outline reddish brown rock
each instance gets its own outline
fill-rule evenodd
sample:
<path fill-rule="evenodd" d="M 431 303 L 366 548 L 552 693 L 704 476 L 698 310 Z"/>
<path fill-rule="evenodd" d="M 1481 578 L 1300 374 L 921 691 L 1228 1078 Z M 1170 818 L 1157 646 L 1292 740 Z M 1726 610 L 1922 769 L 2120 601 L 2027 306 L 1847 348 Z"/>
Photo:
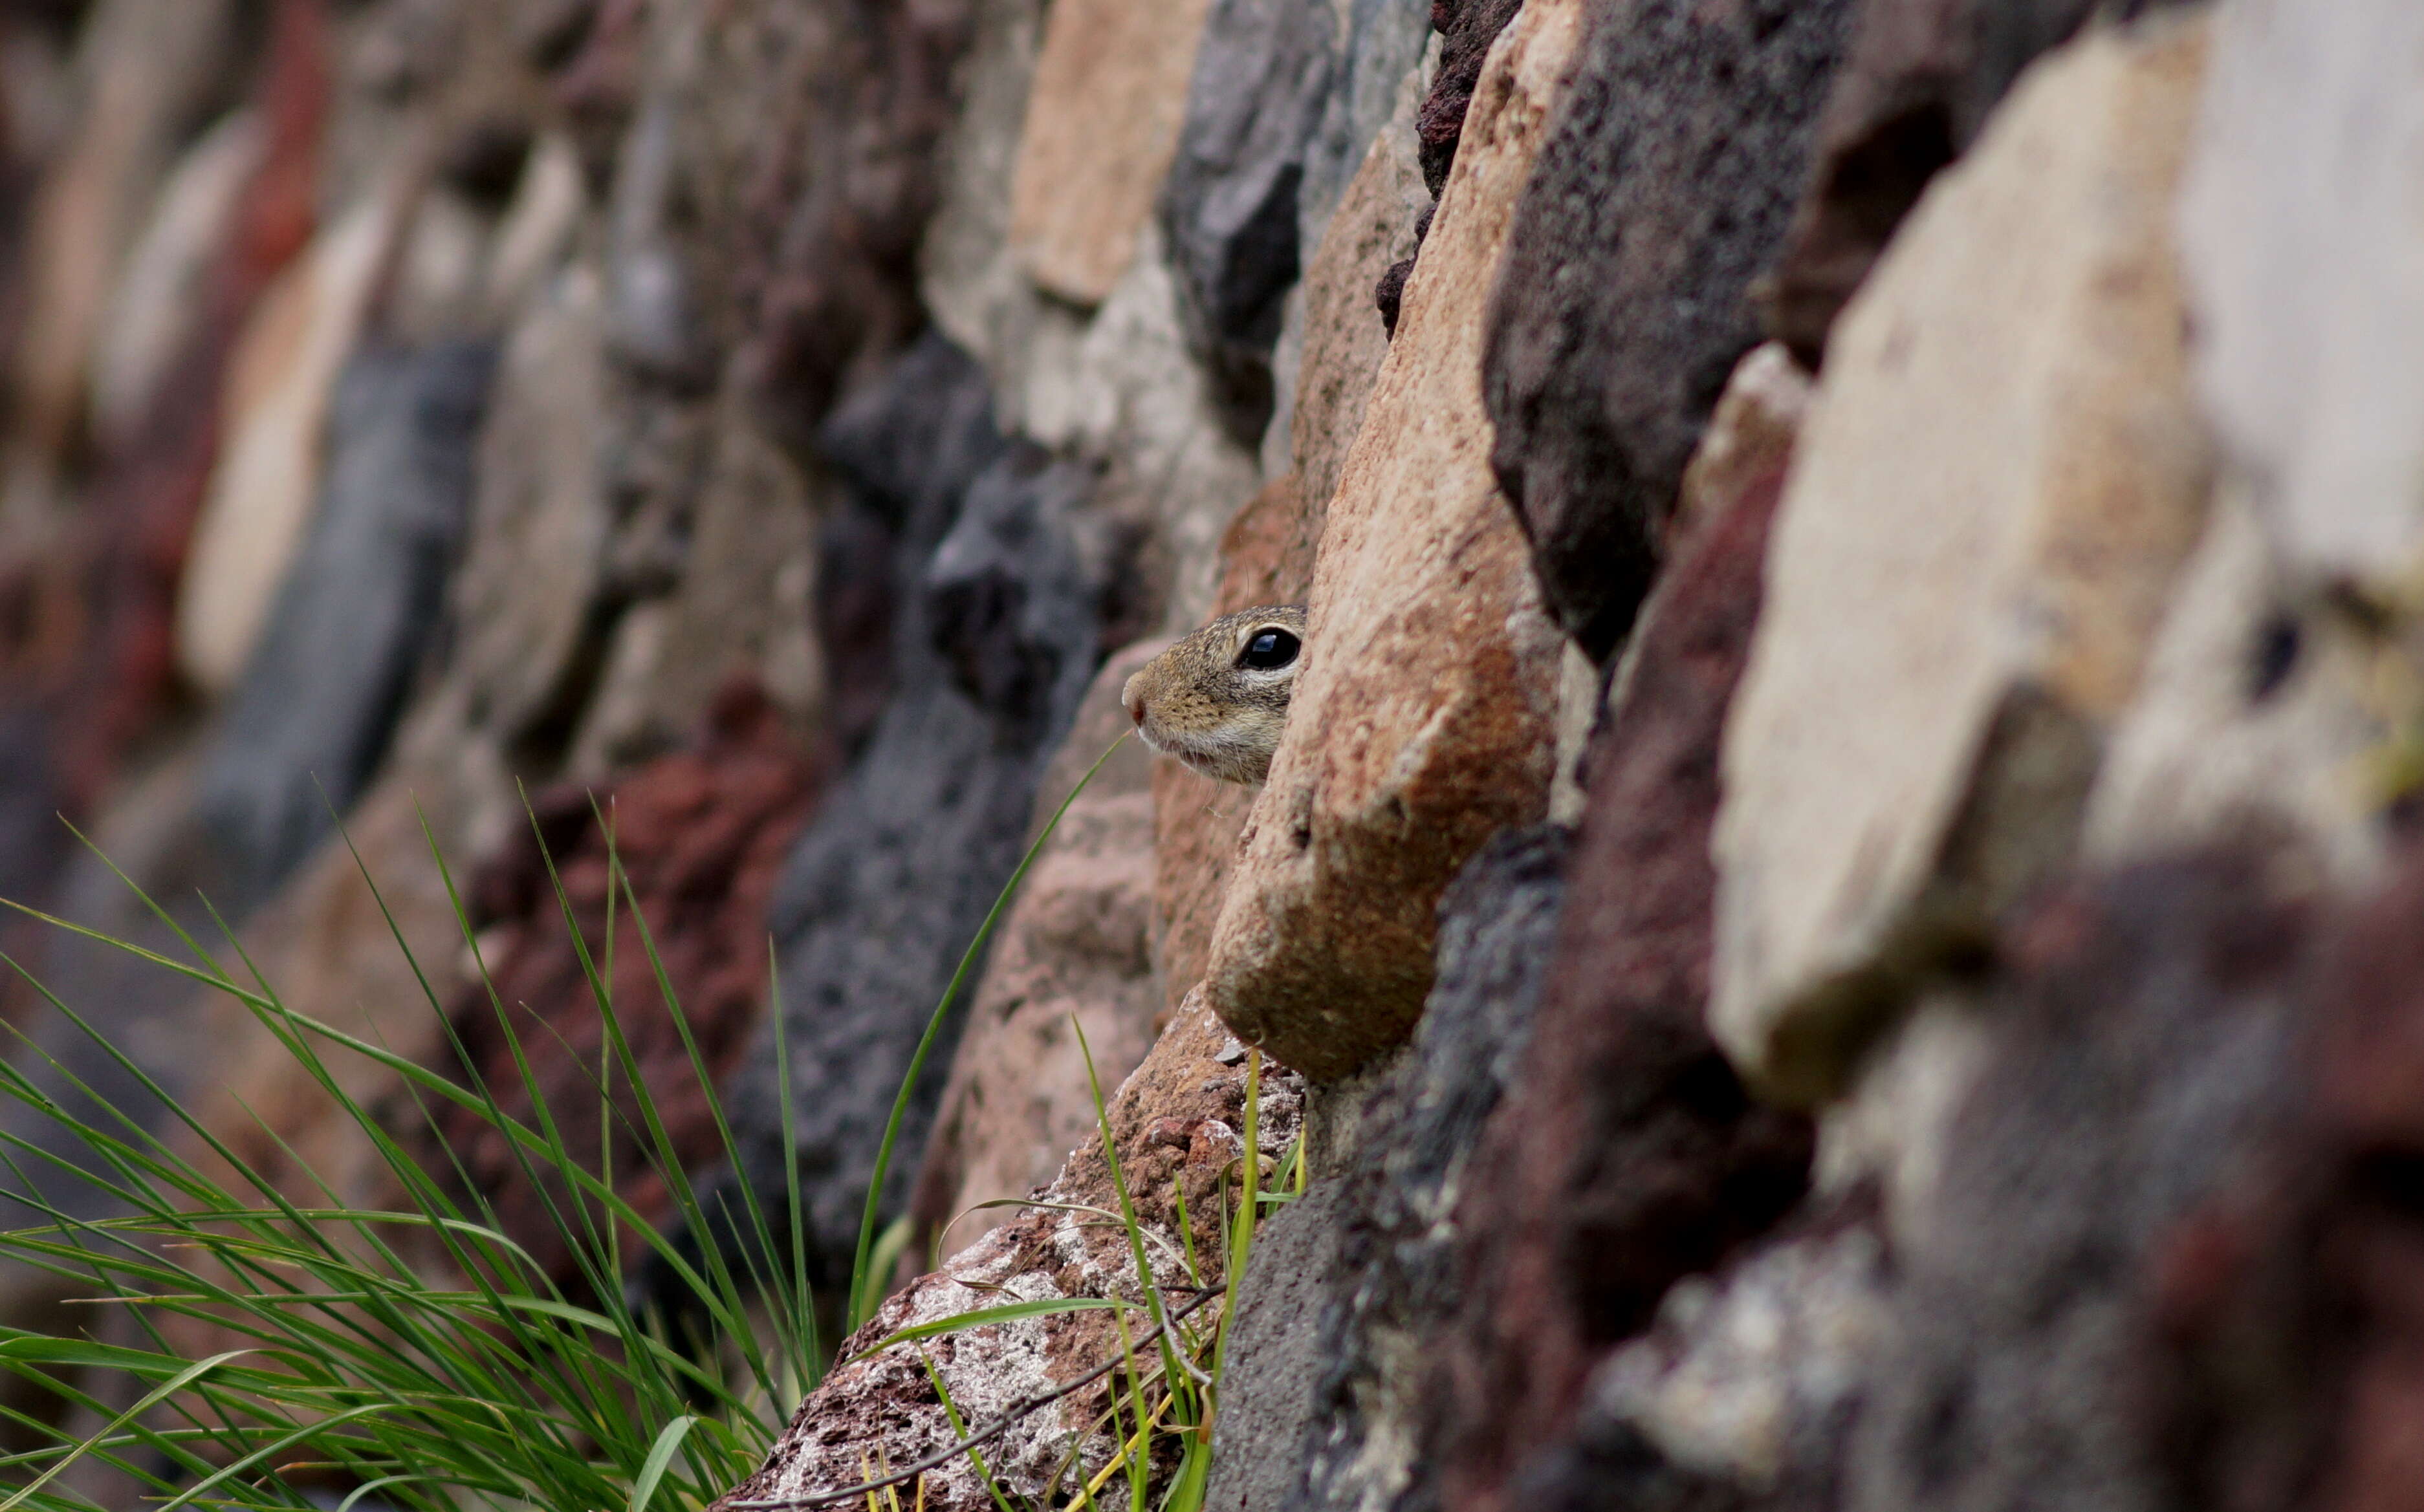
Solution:
<path fill-rule="evenodd" d="M 1385 361 L 1327 516 L 1309 600 L 1308 652 L 1268 783 L 1257 799 L 1213 940 L 1206 999 L 1239 1035 L 1316 1079 L 1340 1077 L 1407 1036 L 1429 986 L 1436 902 L 1447 881 L 1492 832 L 1544 816 L 1552 772 L 1560 646 L 1525 565 L 1521 535 L 1487 471 L 1488 425 L 1479 392 L 1480 302 L 1581 24 L 1580 4 L 1539 0 L 1492 52 L 1434 235 L 1431 259 L 1408 286 L 1405 325 Z"/>
<path fill-rule="evenodd" d="M 635 905 L 710 1080 L 720 1082 L 762 1016 L 769 979 L 765 909 L 789 843 L 817 797 L 818 774 L 755 687 L 736 682 L 722 692 L 703 740 L 598 788 L 568 785 L 534 797 L 534 820 L 474 877 L 469 899 L 489 982 L 469 982 L 450 1005 L 449 1021 L 471 1073 L 492 1090 L 505 1117 L 529 1120 L 534 1089 L 574 1151 L 600 1150 L 602 1110 L 594 1084 L 607 1042 L 605 1023 L 567 930 L 565 902 L 601 971 L 609 958 L 608 916 L 614 920 L 608 987 L 622 1036 L 684 1171 L 725 1154 L 709 1104 L 630 910 Z M 505 1232 L 563 1285 L 578 1274 L 553 1216 L 567 1194 L 532 1186 L 524 1164 L 491 1124 L 450 1105 L 436 1115 L 432 1169 L 459 1168 Z M 674 1197 L 637 1132 L 642 1125 L 631 1089 L 617 1075 L 611 1160 L 619 1193 L 651 1223 L 672 1218 Z M 561 903 L 547 869 L 550 856 L 566 896 Z M 530 1068 L 528 1084 L 515 1066 L 516 1043 Z"/>
<path fill-rule="evenodd" d="M 1719 735 L 1759 618 L 1766 540 L 1791 453 L 1790 385 L 1780 405 L 1761 404 L 1757 389 L 1731 399 L 1719 434 L 1741 442 L 1721 472 L 1730 494 L 1698 501 L 1696 522 L 1646 609 L 1623 689 L 1591 749 L 1587 808 L 1571 857 L 1555 951 L 1520 1077 L 1475 1154 L 1457 1224 L 1467 1238 L 1464 1293 L 1437 1433 L 1447 1504 L 1464 1510 L 1508 1506 L 1507 1482 L 1527 1454 L 1555 1441 L 1597 1358 L 1643 1327 L 1670 1281 L 1712 1265 L 1783 1215 L 1801 1193 L 1810 1147 L 1807 1123 L 1754 1106 L 1701 1023 L 1710 984 L 1715 880 L 1708 844 L 1717 807 Z"/>
<path fill-rule="evenodd" d="M 1443 43 L 1430 91 L 1420 104 L 1415 122 L 1416 152 L 1423 180 L 1434 204 L 1419 213 L 1411 228 L 1416 248 L 1387 267 L 1375 286 L 1374 298 L 1386 332 L 1393 337 L 1399 320 L 1405 285 L 1431 224 L 1436 202 L 1444 188 L 1491 45 L 1522 8 L 1523 0 L 1433 0 L 1431 22 Z"/>

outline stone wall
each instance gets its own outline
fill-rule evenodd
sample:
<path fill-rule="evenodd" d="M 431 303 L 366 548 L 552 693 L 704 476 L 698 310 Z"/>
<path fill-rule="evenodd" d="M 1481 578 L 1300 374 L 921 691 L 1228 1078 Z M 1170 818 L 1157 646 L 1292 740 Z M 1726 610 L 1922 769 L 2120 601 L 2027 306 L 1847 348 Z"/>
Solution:
<path fill-rule="evenodd" d="M 648 970 L 623 955 L 609 985 L 708 1202 L 805 1170 L 805 1272 L 829 1295 L 845 1282 L 884 1122 L 930 1010 L 1044 819 L 1125 726 L 1119 685 L 1156 647 L 1219 612 L 1304 603 L 1308 658 L 1267 787 L 1226 788 L 1124 746 L 1045 846 L 917 1091 L 881 1210 L 913 1237 L 871 1334 L 1013 1299 L 1136 1296 L 1094 1103 L 1170 1286 L 1189 1241 L 1222 1279 L 1211 1215 L 1237 1161 L 1305 1161 L 1236 1286 L 1207 1501 L 1247 1512 L 2424 1509 L 2424 13 L 2399 0 L 54 0 L 0 7 L 0 895 L 156 947 L 219 919 L 294 1005 L 439 1068 L 501 1069 L 522 1035 L 543 1085 L 572 1086 L 603 1031 L 544 864 L 585 929 L 627 871 L 734 1124 L 726 1159 Z M 245 1011 L 70 935 L 9 922 L 0 945 L 273 1178 L 382 1202 L 375 1150 L 295 1080 Z M 731 1502 L 809 1496 L 954 1442 L 918 1354 L 894 1347 L 837 1368 Z M 1118 1346 L 1099 1310 L 961 1331 L 931 1353 L 966 1421 L 1079 1377 Z M 14 979 L 0 993 L 30 1074 L 163 1119 L 136 1078 Z M 986 1455 L 1003 1491 L 1045 1504 L 1065 1462 L 1105 1459 L 1098 1391 L 1022 1418 Z M 419 1147 L 562 1269 L 517 1163 L 443 1121 Z M 0 1324 L 60 1327 L 65 1292 L 0 1274 Z M 964 1456 L 914 1492 L 934 1512 L 997 1505 Z M 622 1160 L 634 1210 L 670 1221 L 672 1193 Z M 362 1066 L 348 1090 L 403 1121 L 395 1081 Z M 432 847 L 470 883 L 467 945 Z"/>

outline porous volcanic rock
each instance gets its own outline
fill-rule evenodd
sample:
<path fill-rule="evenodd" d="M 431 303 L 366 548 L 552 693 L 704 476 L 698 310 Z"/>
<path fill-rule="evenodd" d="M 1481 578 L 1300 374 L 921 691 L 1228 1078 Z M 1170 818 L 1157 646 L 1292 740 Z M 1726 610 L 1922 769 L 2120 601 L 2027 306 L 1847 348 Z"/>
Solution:
<path fill-rule="evenodd" d="M 1495 432 L 1492 467 L 1523 519 L 1545 596 L 1567 631 L 1597 661 L 1613 656 L 1649 587 L 1686 464 L 1738 358 L 1762 339 L 1752 291 L 1771 266 L 1805 177 L 1817 111 L 1842 52 L 1855 0 L 1762 0 L 1719 9 L 1678 0 L 1599 8 L 1510 231 L 1491 305 L 1483 385 Z"/>
<path fill-rule="evenodd" d="M 1332 1231 L 1320 1313 L 1285 1347 L 1300 1383 L 1296 1415 L 1235 1441 L 1216 1438 L 1216 1484 L 1220 1456 L 1241 1463 L 1257 1455 L 1284 1467 L 1293 1501 L 1251 1504 L 1340 1509 L 1437 1497 L 1436 1462 L 1413 1453 L 1433 1410 L 1431 1361 L 1457 1311 L 1460 1227 L 1441 1218 L 1458 1212 L 1485 1122 L 1515 1086 L 1556 933 L 1571 836 L 1560 827 L 1502 831 L 1464 867 L 1440 901 L 1439 974 L 1413 1042 L 1363 1111 L 1351 1170 L 1313 1188 L 1334 1195 L 1325 1224 Z M 1258 1249 L 1247 1277 L 1254 1284 L 1267 1262 Z M 1241 1327 L 1253 1318 L 1256 1301 L 1241 1297 Z"/>
<path fill-rule="evenodd" d="M 230 701 L 201 775 L 197 808 L 235 871 L 233 893 L 215 899 L 232 917 L 267 894 L 320 842 L 371 781 L 439 618 L 464 533 L 474 446 L 495 364 L 495 348 L 486 342 L 454 342 L 420 351 L 367 350 L 354 358 L 331 400 L 326 485 L 294 570 L 281 584 L 258 645 Z"/>
<path fill-rule="evenodd" d="M 1488 53 L 1501 32 L 1520 10 L 1523 0 L 1434 0 L 1430 20 L 1442 44 L 1437 67 L 1415 118 L 1416 153 L 1425 186 L 1433 202 L 1419 214 L 1411 231 L 1418 249 L 1390 266 L 1375 286 L 1374 298 L 1387 333 L 1394 337 L 1400 316 L 1404 289 L 1447 180 Z"/>
<path fill-rule="evenodd" d="M 1010 238 L 1034 284 L 1053 295 L 1083 305 L 1099 305 L 1128 268 L 1177 148 L 1198 47 L 1212 0 L 1076 0 L 1050 6 L 1013 168 Z"/>
<path fill-rule="evenodd" d="M 1976 148 L 1929 196 L 1840 325 L 1777 525 L 1759 642 L 1727 735 L 1714 1029 L 1739 1066 L 1774 1095 L 1823 1098 L 1911 980 L 1977 942 L 1983 920 L 2068 858 L 2103 737 L 2129 700 L 2177 568 L 2201 533 L 2211 474 L 2206 433 L 2187 389 L 2184 322 L 2173 257 L 2172 211 L 2202 77 L 2204 17 L 2173 12 L 2091 34 L 2036 65 Z"/>
<path fill-rule="evenodd" d="M 1258 440 L 1273 411 L 1271 352 L 1281 331 L 1285 295 L 1297 284 L 1304 254 L 1300 239 L 1300 199 L 1309 151 L 1328 101 L 1336 19 L 1327 9 L 1293 0 L 1213 0 L 1194 62 L 1184 123 L 1158 204 L 1166 254 L 1172 265 L 1190 342 L 1215 379 L 1234 433 L 1248 443 Z"/>
<path fill-rule="evenodd" d="M 1824 106 L 1809 193 L 1797 209 L 1771 296 L 1770 329 L 1814 369 L 1825 352 L 1830 325 L 1867 276 L 1877 256 L 1937 172 L 1973 144 L 2006 90 L 2033 58 L 2069 39 L 2096 9 L 2096 0 L 1860 0 L 1849 54 Z"/>
<path fill-rule="evenodd" d="M 1093 1135 L 1096 1118 L 1087 1063 L 1107 1086 L 1124 1079 L 1151 1048 L 1162 1004 L 1151 953 L 1154 858 L 1152 754 L 1132 738 L 1119 693 L 1126 679 L 1166 644 L 1149 641 L 1109 658 L 1087 692 L 1072 729 L 1036 789 L 1033 830 L 1042 827 L 1096 760 L 1121 742 L 1060 820 L 998 930 L 941 1102 L 909 1207 L 916 1233 L 910 1256 L 919 1269 L 935 1242 L 946 1258 L 1013 1218 L 1007 1209 L 977 1210 L 980 1203 L 1018 1198 L 1050 1182 L 1070 1152 Z"/>
<path fill-rule="evenodd" d="M 2146 1415 L 2157 1373 L 2150 1307 L 2165 1248 L 2191 1242 L 2178 1226 L 2257 1168 L 2291 1129 L 2301 982 L 2312 956 L 2311 909 L 2272 888 L 2259 856 L 2205 853 L 2071 882 L 2040 898 L 2005 932 L 1999 954 L 2008 974 L 1988 995 L 1986 1068 L 1956 1102 L 1937 1154 L 1943 1170 L 1921 1210 L 1896 1216 L 1890 1326 L 1851 1446 L 1846 1502 L 1865 1509 L 2137 1509 L 2215 1504 L 2171 1495 Z"/>
<path fill-rule="evenodd" d="M 1720 737 L 1762 614 L 1762 577 L 1792 449 L 1795 384 L 1768 371 L 1777 354 L 1761 353 L 1721 409 L 1718 434 L 1759 460 L 1705 475 L 1732 483 L 1732 492 L 1695 500 L 1692 527 L 1646 608 L 1621 682 L 1588 757 L 1587 804 L 1570 865 L 1566 899 L 1525 1058 L 1464 1182 L 1456 1223 L 1463 1237 L 1455 1329 L 1439 1377 L 1428 1447 L 1440 1458 L 1445 1504 L 1481 1509 L 1524 1505 L 1509 1488 L 1528 1456 L 1555 1452 L 1596 1361 L 1648 1323 L 1667 1285 L 1711 1266 L 1782 1217 L 1802 1195 L 1811 1143 L 1807 1122 L 1753 1103 L 1705 1028 L 1717 882 L 1708 845 L 1718 809 Z"/>
<path fill-rule="evenodd" d="M 1436 901 L 1446 882 L 1492 832 L 1544 816 L 1553 764 L 1559 647 L 1523 559 L 1523 540 L 1487 470 L 1489 428 L 1479 391 L 1480 301 L 1582 20 L 1580 5 L 1542 2 L 1494 50 L 1434 235 L 1432 261 L 1408 285 L 1405 323 L 1384 363 L 1328 513 L 1310 596 L 1308 650 L 1268 785 L 1258 798 L 1215 931 L 1205 987 L 1209 1003 L 1236 1032 L 1311 1077 L 1336 1078 L 1407 1037 L 1429 986 Z"/>
<path fill-rule="evenodd" d="M 1025 847 L 1035 788 L 1101 659 L 1099 609 L 1115 559 L 1088 559 L 1076 539 L 1087 507 L 1088 474 L 995 434 L 983 373 L 940 336 L 930 336 L 828 422 L 825 446 L 863 508 L 892 533 L 891 701 L 818 818 L 794 844 L 769 911 L 777 943 L 793 1117 L 813 1279 L 836 1286 L 846 1274 L 890 1106 L 930 1015 Z M 781 1190 L 786 1151 L 771 1025 L 742 1062 L 730 1091 L 742 1178 Z M 900 1148 L 920 1151 L 942 1089 L 939 1065 L 917 1096 Z M 913 1156 L 897 1164 L 885 1205 L 897 1213 L 915 1170 Z M 967 1011 L 963 994 L 938 1049 L 948 1058 Z"/>
<path fill-rule="evenodd" d="M 488 980 L 466 983 L 447 1011 L 464 1070 L 488 1089 L 505 1116 L 530 1121 L 535 1093 L 572 1150 L 609 1150 L 617 1192 L 646 1220 L 661 1223 L 674 1217 L 674 1198 L 643 1140 L 635 1093 L 619 1073 L 614 1078 L 611 1145 L 596 1081 L 607 1042 L 605 1024 L 566 923 L 565 903 L 599 969 L 609 961 L 617 1028 L 683 1170 L 702 1168 L 724 1154 L 707 1095 L 748 1045 L 763 1012 L 766 989 L 764 911 L 789 842 L 817 798 L 818 773 L 754 686 L 737 681 L 722 690 L 709 725 L 691 747 L 618 776 L 611 786 L 566 785 L 534 796 L 531 821 L 472 877 L 468 898 Z M 407 1132 L 431 1142 L 430 1169 L 461 1172 L 500 1226 L 558 1285 L 576 1286 L 580 1276 L 555 1218 L 569 1195 L 559 1179 L 534 1186 L 525 1159 L 488 1121 L 442 1104 L 428 1125 Z M 690 1034 L 687 1044 L 664 995 L 668 985 Z M 694 1044 L 710 1083 L 703 1089 L 691 1058 Z M 646 921 L 649 948 L 643 948 L 632 909 Z"/>

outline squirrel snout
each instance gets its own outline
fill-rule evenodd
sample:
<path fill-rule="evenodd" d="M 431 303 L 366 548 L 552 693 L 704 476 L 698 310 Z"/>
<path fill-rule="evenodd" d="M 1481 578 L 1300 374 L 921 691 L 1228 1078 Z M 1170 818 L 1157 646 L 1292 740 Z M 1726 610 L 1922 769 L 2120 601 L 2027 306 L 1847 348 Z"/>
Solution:
<path fill-rule="evenodd" d="M 1140 685 L 1140 676 L 1132 676 L 1124 686 L 1122 696 L 1123 705 L 1130 716 L 1133 724 L 1140 728 L 1144 724 L 1146 711 L 1143 694 Z"/>

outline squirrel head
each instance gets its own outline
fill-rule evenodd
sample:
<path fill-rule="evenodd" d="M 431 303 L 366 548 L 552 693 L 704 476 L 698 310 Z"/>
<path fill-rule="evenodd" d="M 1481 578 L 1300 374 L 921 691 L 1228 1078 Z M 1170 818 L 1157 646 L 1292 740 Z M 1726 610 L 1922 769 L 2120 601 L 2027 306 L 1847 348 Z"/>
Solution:
<path fill-rule="evenodd" d="M 1164 651 L 1128 678 L 1122 698 L 1144 742 L 1209 778 L 1252 786 L 1264 784 L 1285 721 L 1293 684 L 1300 668 L 1306 618 L 1302 606 L 1263 606 L 1220 617 Z"/>

